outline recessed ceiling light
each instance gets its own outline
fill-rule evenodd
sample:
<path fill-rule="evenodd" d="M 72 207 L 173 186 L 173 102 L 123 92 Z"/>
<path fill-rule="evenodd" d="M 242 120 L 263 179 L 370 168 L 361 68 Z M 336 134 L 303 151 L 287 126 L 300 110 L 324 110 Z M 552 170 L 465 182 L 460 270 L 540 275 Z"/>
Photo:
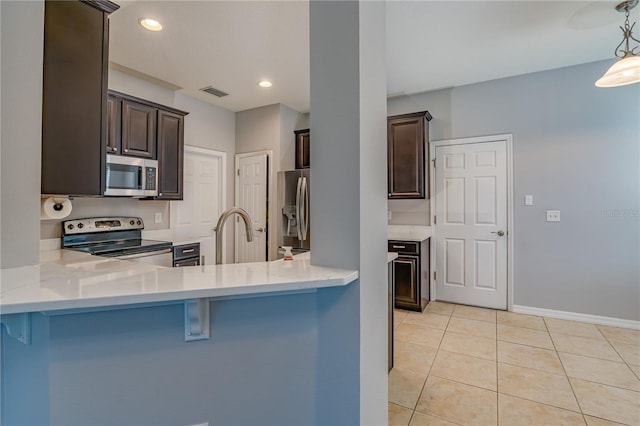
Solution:
<path fill-rule="evenodd" d="M 163 28 L 161 24 L 157 21 L 153 19 L 147 18 L 140 18 L 138 21 L 141 26 L 148 30 L 153 31 L 159 31 Z"/>
<path fill-rule="evenodd" d="M 263 80 L 259 82 L 258 81 L 258 85 L 263 88 L 268 88 L 272 86 L 272 84 L 271 82 L 266 80 Z"/>

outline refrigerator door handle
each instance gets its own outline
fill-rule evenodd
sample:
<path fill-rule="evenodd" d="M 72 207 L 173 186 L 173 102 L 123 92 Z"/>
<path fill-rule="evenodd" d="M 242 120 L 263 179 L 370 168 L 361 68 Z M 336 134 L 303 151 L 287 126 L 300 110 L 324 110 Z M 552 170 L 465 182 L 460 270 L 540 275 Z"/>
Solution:
<path fill-rule="evenodd" d="M 303 219 L 302 230 L 302 239 L 303 241 L 307 239 L 308 231 L 308 218 L 309 210 L 307 181 L 306 177 L 302 177 L 302 199 L 301 214 L 302 212 L 301 218 Z"/>
<path fill-rule="evenodd" d="M 298 177 L 296 195 L 296 206 L 297 228 L 296 226 L 298 239 L 301 241 L 303 240 L 302 233 L 302 221 L 303 221 L 301 213 L 302 213 L 301 208 L 302 186 L 302 177 Z"/>

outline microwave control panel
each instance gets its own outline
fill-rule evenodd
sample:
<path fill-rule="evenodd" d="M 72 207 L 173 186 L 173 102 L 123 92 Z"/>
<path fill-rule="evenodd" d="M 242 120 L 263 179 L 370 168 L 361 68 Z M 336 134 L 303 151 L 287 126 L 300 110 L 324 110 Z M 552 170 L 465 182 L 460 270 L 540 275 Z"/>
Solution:
<path fill-rule="evenodd" d="M 157 169 L 154 167 L 146 167 L 146 190 L 156 190 L 157 174 Z"/>

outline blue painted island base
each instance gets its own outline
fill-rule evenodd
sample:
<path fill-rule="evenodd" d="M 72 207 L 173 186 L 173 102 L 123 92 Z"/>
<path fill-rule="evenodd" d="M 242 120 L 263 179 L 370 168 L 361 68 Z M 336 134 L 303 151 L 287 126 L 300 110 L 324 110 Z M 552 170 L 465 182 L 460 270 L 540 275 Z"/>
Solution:
<path fill-rule="evenodd" d="M 26 345 L 2 332 L 2 425 L 35 424 L 190 425 L 207 423 L 211 425 L 254 424 L 298 425 L 315 423 L 318 396 L 319 365 L 329 365 L 319 357 L 334 355 L 319 352 L 319 336 L 329 339 L 342 333 L 322 329 L 322 309 L 332 309 L 327 299 L 340 299 L 351 286 L 337 289 L 320 290 L 314 293 L 211 302 L 211 339 L 189 342 L 184 341 L 183 304 L 49 316 L 32 313 L 32 344 Z M 358 405 L 358 394 L 352 404 Z"/>

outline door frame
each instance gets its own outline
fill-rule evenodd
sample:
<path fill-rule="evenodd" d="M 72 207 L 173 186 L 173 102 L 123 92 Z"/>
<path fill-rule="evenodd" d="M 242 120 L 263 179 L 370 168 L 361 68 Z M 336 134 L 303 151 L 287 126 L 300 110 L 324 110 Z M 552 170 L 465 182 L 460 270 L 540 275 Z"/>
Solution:
<path fill-rule="evenodd" d="M 184 145 L 184 150 L 183 163 L 184 161 L 184 157 L 188 154 L 203 155 L 203 156 L 220 158 L 221 162 L 221 180 L 220 184 L 221 202 L 221 211 L 224 211 L 227 207 L 227 154 L 226 152 L 214 150 L 209 148 L 205 148 L 189 145 Z M 179 202 L 179 200 L 170 202 L 170 228 L 175 228 L 176 226 L 175 202 Z M 223 261 L 226 262 L 226 255 L 227 251 L 225 242 L 222 248 Z"/>
<path fill-rule="evenodd" d="M 272 248 L 272 240 L 275 241 L 276 235 L 276 230 L 272 228 L 276 221 L 271 219 L 275 218 L 275 212 L 271 212 L 271 208 L 276 206 L 277 203 L 272 202 L 271 195 L 275 193 L 275 184 L 273 174 L 274 170 L 273 157 L 273 150 L 260 150 L 235 154 L 234 169 L 234 205 L 238 206 L 239 187 L 238 186 L 239 182 L 237 178 L 239 171 L 239 163 L 240 159 L 257 155 L 267 155 L 267 179 L 266 210 L 267 214 L 266 223 L 267 230 L 266 237 L 266 260 L 269 261 Z M 236 238 L 235 233 L 235 224 L 234 227 L 234 258 L 237 252 L 235 245 Z"/>
<path fill-rule="evenodd" d="M 514 250 L 513 213 L 514 207 L 513 180 L 513 134 L 499 134 L 487 136 L 431 141 L 428 142 L 428 151 L 430 156 L 429 167 L 430 203 L 430 213 L 431 217 L 429 222 L 433 224 L 433 219 L 435 215 L 435 169 L 434 165 L 435 151 L 437 147 L 467 144 L 472 144 L 501 141 L 506 141 L 507 203 L 507 311 L 513 311 L 513 304 Z M 432 235 L 430 239 L 430 264 L 435 266 L 436 258 L 436 238 L 435 226 L 432 224 Z M 436 283 L 432 274 L 430 274 L 430 300 L 435 302 L 436 292 Z"/>

